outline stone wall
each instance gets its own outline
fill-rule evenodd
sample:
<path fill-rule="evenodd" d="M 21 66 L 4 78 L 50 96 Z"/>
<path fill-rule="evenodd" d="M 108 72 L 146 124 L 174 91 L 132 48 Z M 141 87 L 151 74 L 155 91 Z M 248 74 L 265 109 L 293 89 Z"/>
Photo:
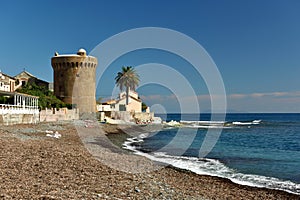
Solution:
<path fill-rule="evenodd" d="M 137 120 L 142 121 L 146 121 L 150 120 L 151 121 L 154 117 L 154 113 L 152 112 L 153 113 L 139 112 L 137 113 L 135 113 L 133 117 Z"/>
<path fill-rule="evenodd" d="M 148 122 L 148 123 L 153 121 L 154 117 L 154 113 L 139 112 L 135 112 L 121 111 L 113 111 L 109 113 L 111 115 L 109 116 L 106 113 L 106 116 L 110 117 L 110 118 L 118 120 L 122 120 L 126 122 L 133 122 L 138 123 L 142 122 L 144 123 Z"/>
<path fill-rule="evenodd" d="M 39 114 L 3 114 L 1 115 L 0 116 L 0 125 L 6 125 L 23 124 L 31 124 L 38 123 L 39 121 Z"/>
<path fill-rule="evenodd" d="M 111 114 L 110 118 L 111 117 L 113 119 L 120 120 L 124 120 L 122 121 L 128 122 L 133 121 L 133 118 L 130 112 L 124 111 L 112 111 Z"/>
<path fill-rule="evenodd" d="M 61 121 L 68 120 L 72 120 L 79 119 L 79 109 L 74 109 L 70 110 L 66 108 L 62 108 L 58 110 L 54 109 L 50 109 L 42 110 L 40 113 L 38 109 L 33 109 L 17 107 L 12 107 L 8 108 L 0 107 L 0 125 L 4 125 L 25 124 L 32 124 L 42 122 Z"/>
<path fill-rule="evenodd" d="M 20 106 L 4 104 L 0 104 L 0 125 L 6 125 L 23 124 L 27 124 L 38 123 L 39 121 L 39 109 L 38 111 L 37 107 L 31 106 Z"/>
<path fill-rule="evenodd" d="M 62 108 L 58 110 L 56 109 L 48 109 L 40 111 L 40 122 L 50 122 L 57 121 L 74 120 L 79 119 L 79 109 L 71 109 L 71 110 L 66 108 Z"/>

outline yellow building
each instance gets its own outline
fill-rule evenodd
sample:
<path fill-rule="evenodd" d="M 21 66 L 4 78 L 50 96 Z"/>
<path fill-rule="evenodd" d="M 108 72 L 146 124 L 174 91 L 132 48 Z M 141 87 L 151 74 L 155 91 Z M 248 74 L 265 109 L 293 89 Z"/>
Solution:
<path fill-rule="evenodd" d="M 126 105 L 126 92 L 121 92 L 119 95 L 119 99 L 116 101 L 115 108 L 118 111 L 126 111 L 138 113 L 136 112 L 142 112 L 142 101 L 139 99 L 138 95 L 139 94 L 134 91 L 131 91 L 130 89 L 129 94 L 128 105 Z"/>

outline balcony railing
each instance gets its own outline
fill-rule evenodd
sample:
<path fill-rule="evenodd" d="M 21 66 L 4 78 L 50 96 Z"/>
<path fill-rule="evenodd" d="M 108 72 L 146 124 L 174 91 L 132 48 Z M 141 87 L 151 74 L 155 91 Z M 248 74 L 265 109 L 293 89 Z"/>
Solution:
<path fill-rule="evenodd" d="M 39 112 L 38 106 L 26 106 L 16 105 L 4 104 L 0 104 L 0 115 L 7 114 L 38 114 Z"/>

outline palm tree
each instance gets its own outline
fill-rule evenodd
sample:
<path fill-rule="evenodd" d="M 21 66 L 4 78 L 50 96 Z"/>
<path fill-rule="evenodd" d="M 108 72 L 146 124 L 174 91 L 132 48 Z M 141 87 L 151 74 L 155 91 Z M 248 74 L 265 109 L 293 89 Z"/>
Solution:
<path fill-rule="evenodd" d="M 122 92 L 125 88 L 126 90 L 126 105 L 128 105 L 129 101 L 129 93 L 130 89 L 135 90 L 135 89 L 138 85 L 140 81 L 139 79 L 139 75 L 136 73 L 135 69 L 131 66 L 123 66 L 121 72 L 118 72 L 117 77 L 116 75 L 115 80 L 117 85 L 120 89 Z"/>

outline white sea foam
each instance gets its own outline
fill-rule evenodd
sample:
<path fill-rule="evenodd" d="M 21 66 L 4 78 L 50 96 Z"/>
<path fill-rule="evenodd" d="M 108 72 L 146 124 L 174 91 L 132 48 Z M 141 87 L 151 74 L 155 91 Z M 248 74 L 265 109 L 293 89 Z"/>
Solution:
<path fill-rule="evenodd" d="M 249 122 L 245 122 L 235 121 L 231 123 L 234 125 L 242 125 L 240 126 L 247 125 L 257 125 L 261 123 L 261 120 L 254 120 Z"/>
<path fill-rule="evenodd" d="M 169 127 L 183 127 L 194 128 L 209 129 L 228 128 L 233 128 L 238 126 L 242 126 L 259 125 L 261 122 L 261 120 L 245 121 L 236 121 L 232 122 L 218 121 L 192 121 L 180 120 L 180 122 L 174 121 L 173 120 L 165 124 L 167 125 L 167 129 Z"/>
<path fill-rule="evenodd" d="M 210 129 L 215 129 L 226 128 L 224 127 L 225 122 L 223 121 L 189 121 L 181 120 L 180 122 L 184 127 L 193 128 Z M 230 127 L 225 127 L 228 128 Z"/>
<path fill-rule="evenodd" d="M 233 127 L 225 126 L 221 126 L 217 125 L 219 126 L 213 125 L 197 125 L 193 124 L 191 125 L 185 125 L 184 127 L 188 128 L 192 128 L 207 129 L 221 129 L 225 128 L 226 129 L 231 128 Z"/>
<path fill-rule="evenodd" d="M 188 121 L 182 120 L 178 122 L 173 120 L 169 122 L 167 122 L 165 123 L 166 127 L 164 128 L 184 128 L 182 127 L 193 128 L 209 129 L 226 128 L 230 128 L 224 126 L 225 122 L 223 121 Z"/>
<path fill-rule="evenodd" d="M 197 174 L 215 176 L 229 179 L 233 182 L 241 185 L 245 185 L 257 187 L 261 187 L 280 190 L 286 191 L 291 193 L 300 194 L 300 184 L 297 184 L 290 181 L 286 181 L 278 179 L 277 178 L 251 174 L 244 174 L 237 171 L 226 166 L 218 160 L 213 159 L 192 157 L 178 156 L 172 156 L 167 154 L 163 152 L 145 153 L 138 150 L 130 144 L 143 141 L 143 139 L 139 137 L 135 138 L 130 138 L 123 144 L 123 148 L 133 151 L 135 154 L 143 156 L 155 161 L 167 164 L 179 168 L 189 170 Z"/>
<path fill-rule="evenodd" d="M 192 121 L 180 120 L 180 123 L 187 124 L 220 124 L 221 125 L 225 123 L 225 121 Z"/>

